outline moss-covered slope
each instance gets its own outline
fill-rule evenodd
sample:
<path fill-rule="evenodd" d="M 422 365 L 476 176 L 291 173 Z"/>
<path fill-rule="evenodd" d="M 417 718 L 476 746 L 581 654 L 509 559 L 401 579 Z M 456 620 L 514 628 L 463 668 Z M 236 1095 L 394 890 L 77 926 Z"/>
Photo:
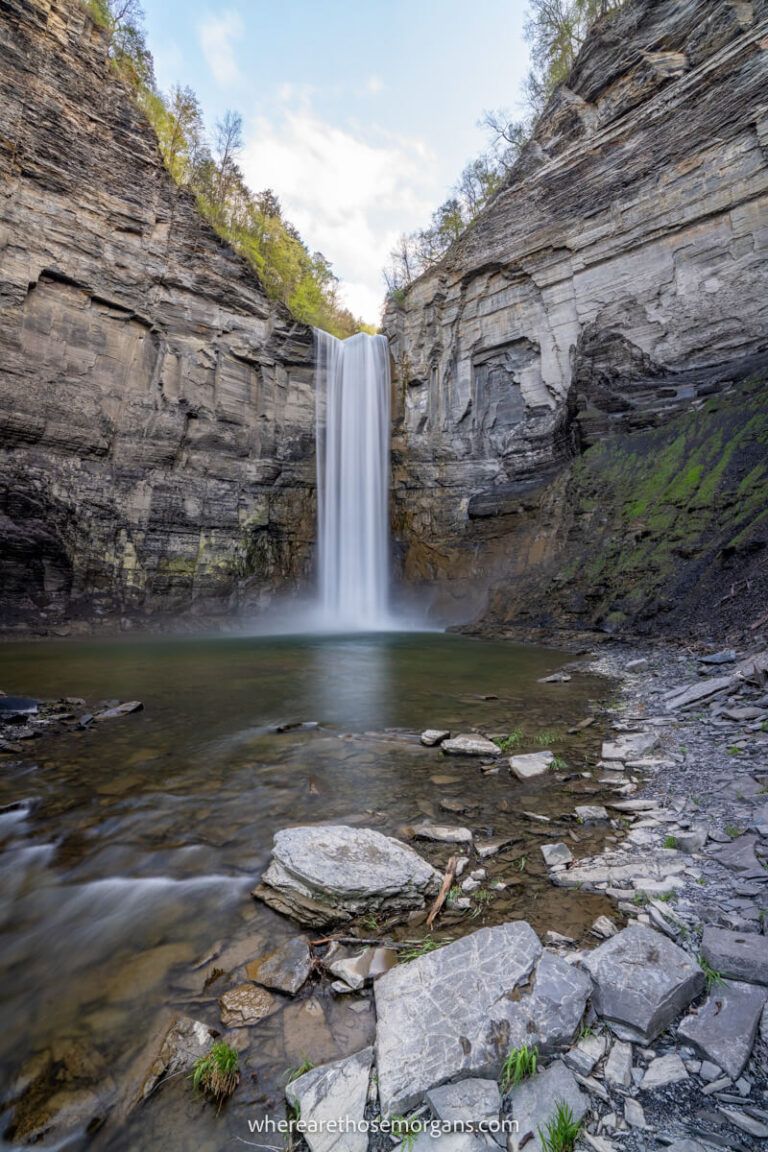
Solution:
<path fill-rule="evenodd" d="M 555 536 L 545 568 L 536 574 L 535 588 L 526 576 L 515 589 L 500 583 L 493 591 L 489 617 L 497 622 L 564 623 L 643 632 L 660 630 L 704 636 L 750 630 L 768 617 L 768 382 L 754 379 L 657 429 L 606 438 L 574 462 L 564 488 L 565 516 L 552 526 Z"/>

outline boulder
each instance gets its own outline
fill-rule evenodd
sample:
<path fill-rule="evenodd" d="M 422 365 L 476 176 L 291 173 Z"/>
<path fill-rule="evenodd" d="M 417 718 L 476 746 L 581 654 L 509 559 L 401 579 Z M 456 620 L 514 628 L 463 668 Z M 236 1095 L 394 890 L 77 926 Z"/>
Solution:
<path fill-rule="evenodd" d="M 346 1058 L 312 1069 L 286 1086 L 286 1097 L 290 1105 L 298 1111 L 302 1121 L 308 1122 L 303 1135 L 312 1152 L 366 1152 L 369 1137 L 365 1131 L 355 1129 L 364 1119 L 374 1049 L 369 1047 Z"/>
<path fill-rule="evenodd" d="M 661 934 L 642 925 L 633 925 L 624 929 L 587 956 L 584 963 L 594 982 L 593 1006 L 620 1038 L 648 1044 L 675 1019 L 703 989 L 705 981 L 704 973 L 688 954 Z"/>
<path fill-rule="evenodd" d="M 707 925 L 703 933 L 701 947 L 702 957 L 711 967 L 722 976 L 732 980 L 768 986 L 768 936 L 752 933 L 738 932 L 722 929 Z"/>
<path fill-rule="evenodd" d="M 494 742 L 485 737 L 475 734 L 464 734 L 443 741 L 440 746 L 445 754 L 478 757 L 497 757 L 501 755 L 501 750 Z"/>
<path fill-rule="evenodd" d="M 308 925 L 322 928 L 368 914 L 393 915 L 424 908 L 427 897 L 434 895 L 440 887 L 441 875 L 411 848 L 397 840 L 373 830 L 341 826 L 318 825 L 285 829 L 275 835 L 272 861 L 253 894 L 272 907 Z"/>
<path fill-rule="evenodd" d="M 551 844 L 544 844 L 540 846 L 541 851 L 546 865 L 550 867 L 557 865 L 570 863 L 574 859 L 570 850 L 563 842 L 558 842 Z"/>
<path fill-rule="evenodd" d="M 222 1022 L 225 1026 L 235 1028 L 253 1025 L 277 1011 L 280 1005 L 279 1001 L 263 988 L 251 983 L 243 983 L 227 991 L 220 997 L 219 1004 Z"/>
<path fill-rule="evenodd" d="M 276 948 L 254 959 L 246 965 L 246 973 L 251 980 L 267 988 L 291 994 L 297 993 L 308 977 L 311 969 L 311 960 L 309 942 L 306 938 L 299 936 L 283 943 Z"/>
<path fill-rule="evenodd" d="M 512 773 L 518 780 L 525 781 L 543 775 L 549 770 L 554 760 L 554 754 L 548 750 L 542 752 L 516 755 L 509 758 L 509 766 Z"/>
<path fill-rule="evenodd" d="M 582 823 L 590 823 L 606 821 L 610 818 L 607 809 L 601 805 L 583 805 L 575 807 L 575 812 L 578 820 Z"/>
<path fill-rule="evenodd" d="M 508 1146 L 511 1152 L 525 1148 L 527 1152 L 544 1152 L 539 1132 L 546 1133 L 547 1125 L 554 1117 L 558 1103 L 566 1104 L 571 1110 L 574 1120 L 581 1120 L 587 1112 L 590 1099 L 581 1091 L 573 1074 L 562 1061 L 556 1061 L 545 1070 L 515 1086 L 509 1095 L 511 1116 L 517 1123 L 517 1131 L 509 1136 Z"/>
<path fill-rule="evenodd" d="M 402 1113 L 420 1102 L 424 1093 L 460 1076 L 497 1077 L 512 1034 L 523 1034 L 530 1016 L 510 994 L 529 977 L 543 950 L 534 931 L 524 920 L 481 930 L 391 970 L 373 985 L 377 1012 L 376 1058 L 382 1111 L 385 1116 Z"/>
<path fill-rule="evenodd" d="M 768 990 L 757 985 L 737 982 L 725 981 L 712 987 L 707 999 L 697 1012 L 687 1016 L 678 1027 L 678 1036 L 706 1058 L 721 1068 L 735 1081 L 741 1075 L 749 1059 L 768 995 Z"/>
<path fill-rule="evenodd" d="M 446 730 L 428 729 L 421 733 L 420 740 L 421 744 L 427 747 L 432 747 L 440 745 L 446 740 L 450 738 L 450 731 Z"/>
<path fill-rule="evenodd" d="M 353 990 L 359 990 L 394 966 L 398 961 L 398 952 L 394 949 L 383 947 L 369 947 L 356 954 L 348 953 L 347 949 L 339 948 L 325 958 L 324 965 L 332 975 L 337 977 Z"/>

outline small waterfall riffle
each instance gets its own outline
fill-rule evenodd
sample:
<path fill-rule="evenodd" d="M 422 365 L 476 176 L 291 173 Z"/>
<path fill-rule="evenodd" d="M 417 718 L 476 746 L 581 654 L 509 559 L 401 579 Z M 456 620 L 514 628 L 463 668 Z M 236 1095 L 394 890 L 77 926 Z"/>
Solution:
<path fill-rule="evenodd" d="M 360 334 L 343 341 L 321 331 L 315 331 L 316 351 L 319 599 L 322 628 L 341 631 L 372 631 L 391 627 L 388 610 L 389 574 L 390 370 L 387 338 Z"/>

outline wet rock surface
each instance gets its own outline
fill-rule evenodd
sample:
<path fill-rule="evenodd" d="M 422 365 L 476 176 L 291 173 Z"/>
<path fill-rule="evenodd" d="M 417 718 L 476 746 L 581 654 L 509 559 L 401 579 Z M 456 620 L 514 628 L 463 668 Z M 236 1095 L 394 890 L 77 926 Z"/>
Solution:
<path fill-rule="evenodd" d="M 371 913 L 395 914 L 423 908 L 427 897 L 436 893 L 440 882 L 440 874 L 411 848 L 401 842 L 370 829 L 355 829 L 343 826 L 315 826 L 285 830 L 275 835 L 272 860 L 254 894 L 271 906 L 309 925 L 322 927 Z"/>

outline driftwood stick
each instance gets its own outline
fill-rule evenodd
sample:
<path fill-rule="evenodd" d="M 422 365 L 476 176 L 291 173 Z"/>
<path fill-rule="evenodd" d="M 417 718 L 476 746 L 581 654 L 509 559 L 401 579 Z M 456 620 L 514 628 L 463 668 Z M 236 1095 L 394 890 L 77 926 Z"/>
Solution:
<path fill-rule="evenodd" d="M 451 886 L 455 877 L 458 858 L 455 856 L 451 856 L 438 894 L 434 902 L 426 921 L 427 927 L 431 929 L 433 924 L 444 904 Z"/>

